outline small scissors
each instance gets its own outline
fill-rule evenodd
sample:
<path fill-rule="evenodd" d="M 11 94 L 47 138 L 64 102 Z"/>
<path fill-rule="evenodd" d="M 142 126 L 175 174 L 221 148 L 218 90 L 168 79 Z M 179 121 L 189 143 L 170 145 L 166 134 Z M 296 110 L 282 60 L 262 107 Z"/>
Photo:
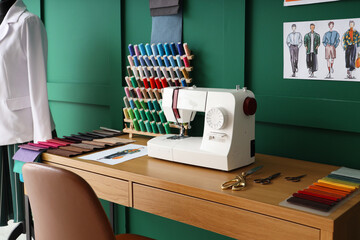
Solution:
<path fill-rule="evenodd" d="M 258 166 L 246 172 L 243 172 L 239 175 L 238 175 L 233 179 L 222 184 L 221 187 L 223 190 L 231 188 L 232 190 L 236 191 L 243 190 L 246 186 L 246 176 L 250 175 L 251 174 L 262 168 L 264 166 Z"/>
<path fill-rule="evenodd" d="M 280 173 L 277 173 L 266 178 L 255 179 L 254 182 L 256 183 L 260 183 L 264 185 L 270 184 L 272 179 L 273 179 L 279 176 L 282 173 L 278 172 Z"/>
<path fill-rule="evenodd" d="M 299 182 L 301 179 L 302 178 L 306 176 L 306 174 L 303 175 L 295 177 L 285 177 L 286 180 L 294 182 Z"/>

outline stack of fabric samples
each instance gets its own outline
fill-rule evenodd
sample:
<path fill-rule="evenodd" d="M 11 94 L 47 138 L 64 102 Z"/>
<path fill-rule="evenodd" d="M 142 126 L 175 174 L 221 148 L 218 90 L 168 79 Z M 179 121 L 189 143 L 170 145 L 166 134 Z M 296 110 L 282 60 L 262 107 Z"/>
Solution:
<path fill-rule="evenodd" d="M 300 190 L 292 195 L 287 201 L 289 203 L 302 206 L 321 211 L 325 212 L 329 211 L 342 202 L 359 189 L 360 183 L 360 170 L 352 169 L 343 167 L 334 171 L 330 174 L 314 183 L 306 189 Z"/>
<path fill-rule="evenodd" d="M 45 152 L 61 156 L 70 157 L 76 156 L 84 153 L 88 153 L 99 150 L 114 146 L 122 145 L 128 143 L 135 141 L 128 139 L 115 137 L 122 134 L 122 132 L 117 130 L 107 130 L 101 129 L 99 130 L 94 130 L 91 132 L 81 133 L 75 134 L 71 134 L 71 136 L 65 136 L 62 138 L 58 138 L 50 139 L 46 141 L 41 141 L 37 143 L 29 143 L 20 145 L 18 150 L 13 157 L 14 161 L 14 172 L 18 173 L 20 174 L 20 178 L 22 181 L 22 168 L 25 163 L 37 161 L 41 153 Z"/>

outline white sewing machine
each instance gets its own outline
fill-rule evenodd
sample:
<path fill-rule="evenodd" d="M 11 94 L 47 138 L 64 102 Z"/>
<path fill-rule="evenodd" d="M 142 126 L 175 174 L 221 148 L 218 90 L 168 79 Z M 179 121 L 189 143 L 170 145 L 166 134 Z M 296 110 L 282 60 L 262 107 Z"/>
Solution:
<path fill-rule="evenodd" d="M 148 141 L 148 155 L 152 157 L 163 159 L 176 162 L 228 171 L 251 164 L 255 161 L 255 121 L 256 101 L 253 93 L 245 88 L 241 89 L 213 89 L 192 87 L 186 88 L 170 87 L 164 88 L 163 95 L 162 107 L 168 121 L 176 123 L 183 126 L 183 123 L 190 123 L 194 118 L 197 111 L 206 113 L 205 118 L 203 137 L 191 137 L 183 136 L 183 127 L 180 135 L 167 135 L 156 137 Z"/>

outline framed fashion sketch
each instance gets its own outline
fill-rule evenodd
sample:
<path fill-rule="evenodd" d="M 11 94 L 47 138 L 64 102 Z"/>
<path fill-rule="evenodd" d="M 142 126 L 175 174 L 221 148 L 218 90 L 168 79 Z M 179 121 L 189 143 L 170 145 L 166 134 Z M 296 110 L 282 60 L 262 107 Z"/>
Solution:
<path fill-rule="evenodd" d="M 327 80 L 348 81 L 360 81 L 360 18 L 346 19 L 337 20 L 333 19 L 320 21 L 292 22 L 283 23 L 283 78 L 288 79 Z"/>
<path fill-rule="evenodd" d="M 299 5 L 312 4 L 328 2 L 338 1 L 340 0 L 284 0 L 284 6 L 294 6 Z"/>

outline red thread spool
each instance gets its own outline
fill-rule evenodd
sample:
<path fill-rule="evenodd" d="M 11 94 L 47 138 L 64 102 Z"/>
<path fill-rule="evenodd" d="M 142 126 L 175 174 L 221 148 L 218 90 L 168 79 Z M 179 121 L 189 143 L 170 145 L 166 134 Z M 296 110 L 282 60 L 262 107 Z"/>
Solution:
<path fill-rule="evenodd" d="M 183 60 L 185 67 L 190 67 L 190 64 L 188 59 L 187 56 L 183 56 Z"/>
<path fill-rule="evenodd" d="M 149 88 L 149 84 L 147 80 L 147 78 L 143 78 L 143 83 L 145 88 L 148 89 Z"/>
<path fill-rule="evenodd" d="M 156 84 L 154 78 L 152 77 L 149 78 L 151 89 L 155 89 L 156 88 Z"/>
<path fill-rule="evenodd" d="M 155 82 L 158 89 L 161 89 L 162 88 L 159 78 L 155 78 Z"/>
<path fill-rule="evenodd" d="M 163 78 L 165 77 L 161 78 L 161 83 L 163 88 L 164 88 L 168 87 L 168 84 L 165 78 Z"/>
<path fill-rule="evenodd" d="M 174 80 L 175 86 L 180 86 L 180 83 L 178 78 L 175 78 Z"/>

